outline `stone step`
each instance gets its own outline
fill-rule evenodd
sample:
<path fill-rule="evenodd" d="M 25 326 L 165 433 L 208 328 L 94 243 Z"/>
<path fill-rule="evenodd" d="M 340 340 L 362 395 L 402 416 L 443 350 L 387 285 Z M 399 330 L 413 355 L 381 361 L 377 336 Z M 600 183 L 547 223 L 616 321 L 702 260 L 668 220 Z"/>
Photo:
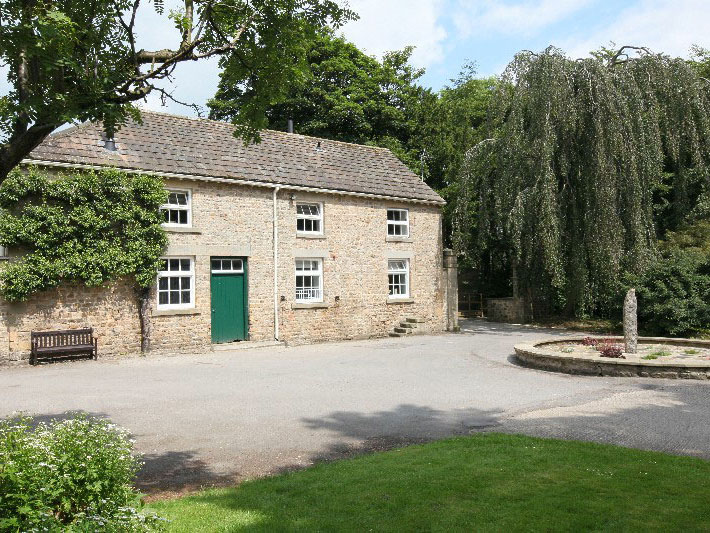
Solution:
<path fill-rule="evenodd" d="M 396 327 L 395 326 L 394 331 L 395 333 L 404 334 L 409 334 L 411 333 L 411 329 L 408 328 Z"/>
<path fill-rule="evenodd" d="M 406 335 L 407 334 L 401 333 L 390 332 L 389 335 L 389 337 L 402 337 Z"/>
<path fill-rule="evenodd" d="M 424 319 L 420 319 L 415 317 L 408 317 L 404 319 L 406 320 L 404 321 L 411 323 L 424 323 L 425 321 Z"/>
<path fill-rule="evenodd" d="M 406 322 L 401 322 L 399 327 L 411 329 L 418 327 L 416 323 Z"/>

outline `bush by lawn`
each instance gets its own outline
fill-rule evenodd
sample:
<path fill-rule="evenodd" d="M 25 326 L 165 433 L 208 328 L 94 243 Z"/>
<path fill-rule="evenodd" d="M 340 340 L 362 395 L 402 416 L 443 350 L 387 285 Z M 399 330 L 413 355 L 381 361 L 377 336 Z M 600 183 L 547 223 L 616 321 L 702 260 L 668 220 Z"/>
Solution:
<path fill-rule="evenodd" d="M 153 502 L 152 508 L 170 521 L 168 528 L 175 531 L 359 531 L 602 530 L 670 530 L 697 531 L 710 529 L 710 461 L 596 444 L 496 434 L 482 434 L 409 447 L 339 462 L 320 464 L 307 470 L 246 482 L 235 488 L 210 490 L 179 499 Z"/>

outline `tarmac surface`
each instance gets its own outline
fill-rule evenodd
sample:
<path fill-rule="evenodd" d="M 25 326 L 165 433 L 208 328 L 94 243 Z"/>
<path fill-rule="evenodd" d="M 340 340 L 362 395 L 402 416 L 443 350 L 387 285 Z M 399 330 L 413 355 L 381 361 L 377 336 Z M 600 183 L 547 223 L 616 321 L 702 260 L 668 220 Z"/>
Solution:
<path fill-rule="evenodd" d="M 46 421 L 80 411 L 107 418 L 131 431 L 146 463 L 137 480 L 140 488 L 152 495 L 178 493 L 209 485 L 220 485 L 364 452 L 482 431 L 495 431 L 610 443 L 631 447 L 710 458 L 710 382 L 643 378 L 611 378 L 567 375 L 529 369 L 515 364 L 513 346 L 518 343 L 567 333 L 477 321 L 464 321 L 462 333 L 216 352 L 205 354 L 72 362 L 0 369 L 0 418 L 23 412 Z"/>

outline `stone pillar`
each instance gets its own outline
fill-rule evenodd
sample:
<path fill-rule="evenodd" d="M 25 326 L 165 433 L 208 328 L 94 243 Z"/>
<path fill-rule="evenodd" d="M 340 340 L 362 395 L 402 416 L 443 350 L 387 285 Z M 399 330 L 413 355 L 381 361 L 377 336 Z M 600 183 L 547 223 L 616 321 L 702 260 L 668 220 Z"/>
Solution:
<path fill-rule="evenodd" d="M 637 300 L 635 292 L 635 289 L 629 289 L 624 300 L 623 315 L 623 323 L 625 346 L 625 352 L 630 353 L 637 353 L 637 343 L 638 339 L 637 322 Z"/>
<path fill-rule="evenodd" d="M 458 295 L 457 266 L 457 259 L 455 253 L 450 249 L 445 249 L 443 253 L 444 280 L 445 288 L 446 331 L 459 331 L 458 318 Z"/>

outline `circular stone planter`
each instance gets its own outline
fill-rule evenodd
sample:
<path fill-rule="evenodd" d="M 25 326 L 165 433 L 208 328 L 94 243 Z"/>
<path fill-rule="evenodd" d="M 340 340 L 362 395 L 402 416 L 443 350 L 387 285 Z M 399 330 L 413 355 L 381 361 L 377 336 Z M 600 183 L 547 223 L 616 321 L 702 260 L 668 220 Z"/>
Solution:
<path fill-rule="evenodd" d="M 515 346 L 516 359 L 526 366 L 546 370 L 575 374 L 602 376 L 643 377 L 696 379 L 710 379 L 710 359 L 705 359 L 686 357 L 661 357 L 652 360 L 642 359 L 645 354 L 641 349 L 643 345 L 659 345 L 691 348 L 710 349 L 710 341 L 648 337 L 642 337 L 638 339 L 639 353 L 634 354 L 624 353 L 624 359 L 602 357 L 597 353 L 572 352 L 568 353 L 559 352 L 559 346 L 580 343 L 585 337 L 567 337 L 569 338 L 544 340 L 529 344 L 520 344 Z M 612 341 L 623 346 L 623 337 L 593 337 L 598 339 Z"/>

